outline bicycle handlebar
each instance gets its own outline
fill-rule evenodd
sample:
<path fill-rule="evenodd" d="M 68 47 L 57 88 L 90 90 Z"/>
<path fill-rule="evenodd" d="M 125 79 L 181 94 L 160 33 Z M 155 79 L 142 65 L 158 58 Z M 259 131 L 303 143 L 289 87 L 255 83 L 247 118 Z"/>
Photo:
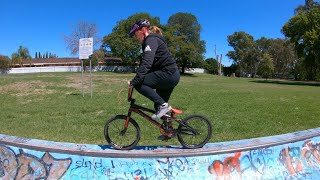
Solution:
<path fill-rule="evenodd" d="M 130 86 L 128 88 L 128 100 L 127 98 L 128 102 L 131 102 L 131 99 L 133 91 L 133 88 L 134 87 Z"/>

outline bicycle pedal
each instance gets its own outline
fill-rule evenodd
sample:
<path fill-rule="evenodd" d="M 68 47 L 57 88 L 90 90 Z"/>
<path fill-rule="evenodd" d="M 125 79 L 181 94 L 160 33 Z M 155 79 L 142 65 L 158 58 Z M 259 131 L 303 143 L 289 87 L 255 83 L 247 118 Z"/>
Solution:
<path fill-rule="evenodd" d="M 159 119 L 166 120 L 169 118 L 171 118 L 171 116 L 167 114 L 164 115 Z"/>
<path fill-rule="evenodd" d="M 171 139 L 171 137 L 163 135 L 160 135 L 158 138 L 158 140 L 165 141 L 169 141 L 167 140 Z"/>

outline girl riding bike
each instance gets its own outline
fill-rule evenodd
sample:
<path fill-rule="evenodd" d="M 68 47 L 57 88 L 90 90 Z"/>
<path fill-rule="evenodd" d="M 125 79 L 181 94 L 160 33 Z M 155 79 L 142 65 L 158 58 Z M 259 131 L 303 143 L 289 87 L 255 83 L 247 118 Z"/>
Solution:
<path fill-rule="evenodd" d="M 129 33 L 130 37 L 134 37 L 142 44 L 143 56 L 142 61 L 138 69 L 135 77 L 130 81 L 128 83 L 129 86 L 133 86 L 138 92 L 154 102 L 154 107 L 156 112 L 151 118 L 155 120 L 160 118 L 172 109 L 168 102 L 170 97 L 175 87 L 178 83 L 180 79 L 180 73 L 175 60 L 172 55 L 169 51 L 161 31 L 158 27 L 150 26 L 150 22 L 147 20 L 138 20 L 132 27 Z"/>
<path fill-rule="evenodd" d="M 150 25 L 149 20 L 138 20 L 133 26 L 130 32 L 130 37 L 135 37 L 142 43 L 143 57 L 142 61 L 136 75 L 132 80 L 128 82 L 129 87 L 128 92 L 128 100 L 130 104 L 127 115 L 117 115 L 109 119 L 106 124 L 104 130 L 104 135 L 107 141 L 113 148 L 121 150 L 128 150 L 133 148 L 138 144 L 141 135 L 138 123 L 131 117 L 132 113 L 136 113 L 160 129 L 162 135 L 157 139 L 164 140 L 177 137 L 182 146 L 186 148 L 198 148 L 202 147 L 210 140 L 212 133 L 212 127 L 210 121 L 202 115 L 192 115 L 183 119 L 175 117 L 175 115 L 182 114 L 182 110 L 173 109 L 168 103 L 171 93 L 178 83 L 180 79 L 180 74 L 176 62 L 169 51 L 159 28 Z M 135 99 L 131 97 L 133 88 L 149 99 L 154 102 L 155 111 L 136 104 Z M 161 118 L 163 123 L 154 120 Z M 151 118 L 147 113 L 153 114 Z"/>

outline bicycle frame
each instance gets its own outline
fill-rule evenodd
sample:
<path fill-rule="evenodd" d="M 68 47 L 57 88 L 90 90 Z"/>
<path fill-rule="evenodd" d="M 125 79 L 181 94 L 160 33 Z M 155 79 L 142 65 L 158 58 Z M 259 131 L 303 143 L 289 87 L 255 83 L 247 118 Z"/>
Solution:
<path fill-rule="evenodd" d="M 124 129 L 128 129 L 127 128 L 129 124 L 129 120 L 131 116 L 132 112 L 134 112 L 138 114 L 147 120 L 152 123 L 156 126 L 161 130 L 164 130 L 161 123 L 158 122 L 154 120 L 148 115 L 144 112 L 148 112 L 154 114 L 155 112 L 155 111 L 141 106 L 136 104 L 135 105 L 135 100 L 136 99 L 132 98 L 133 87 L 129 87 L 128 92 L 128 102 L 130 102 L 130 105 L 126 119 L 125 126 L 124 124 Z M 174 116 L 173 118 L 173 113 L 171 117 L 171 118 L 175 120 L 176 120 Z"/>
<path fill-rule="evenodd" d="M 145 112 L 153 113 L 154 115 L 155 111 L 141 106 L 136 104 L 135 103 L 135 99 L 131 99 L 131 101 L 127 116 L 125 126 L 124 128 L 127 128 L 129 123 L 129 120 L 131 116 L 132 112 L 134 112 L 138 114 L 155 125 L 160 128 L 162 128 L 160 123 L 154 120 L 148 115 Z"/>
<path fill-rule="evenodd" d="M 133 87 L 129 86 L 128 97 L 128 101 L 130 102 L 130 106 L 128 110 L 127 115 L 117 115 L 109 119 L 105 126 L 104 131 L 104 135 L 107 141 L 113 148 L 121 150 L 127 150 L 131 149 L 137 145 L 140 139 L 141 135 L 141 131 L 139 127 L 138 122 L 131 117 L 132 113 L 136 113 L 160 129 L 161 136 L 157 139 L 165 141 L 172 138 L 177 138 L 183 147 L 190 148 L 190 149 L 199 148 L 206 144 L 209 140 L 212 134 L 212 128 L 211 124 L 209 120 L 203 116 L 194 114 L 185 118 L 176 117 L 176 115 L 182 114 L 184 112 L 182 110 L 171 108 L 170 113 L 164 115 L 158 120 L 153 120 L 150 114 L 155 114 L 156 112 L 152 108 L 148 108 L 135 104 L 135 100 L 132 96 Z M 200 134 L 202 136 L 196 136 Z"/>
<path fill-rule="evenodd" d="M 138 114 L 147 120 L 152 123 L 160 129 L 161 133 L 165 135 L 169 135 L 177 130 L 178 129 L 173 130 L 172 132 L 168 132 L 164 129 L 160 123 L 154 120 L 148 115 L 143 111 L 148 112 L 155 114 L 155 111 L 141 106 L 136 104 L 135 103 L 135 99 L 130 98 L 130 103 L 131 101 L 130 105 L 126 119 L 123 132 L 125 132 L 128 127 L 129 123 L 129 120 L 131 116 L 132 112 L 134 112 Z M 175 118 L 172 113 L 171 120 L 176 120 L 178 123 L 183 125 L 183 126 L 188 129 L 186 130 L 192 132 L 193 135 L 200 134 L 195 130 L 178 119 Z M 181 131 L 181 133 L 185 134 L 189 134 L 187 132 Z"/>

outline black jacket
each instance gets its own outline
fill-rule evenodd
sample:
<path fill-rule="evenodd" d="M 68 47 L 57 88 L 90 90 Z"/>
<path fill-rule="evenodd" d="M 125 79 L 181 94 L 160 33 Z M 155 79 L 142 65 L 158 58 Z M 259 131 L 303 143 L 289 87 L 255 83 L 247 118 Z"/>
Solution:
<path fill-rule="evenodd" d="M 149 73 L 152 72 L 160 70 L 165 71 L 172 71 L 177 68 L 176 62 L 172 55 L 169 51 L 166 44 L 164 39 L 161 35 L 154 33 L 152 33 L 147 36 L 142 44 L 143 56 L 142 63 L 141 61 L 140 66 L 137 70 L 137 71 L 136 75 L 131 82 L 132 85 L 135 86 L 139 84 L 143 81 L 144 76 Z"/>

